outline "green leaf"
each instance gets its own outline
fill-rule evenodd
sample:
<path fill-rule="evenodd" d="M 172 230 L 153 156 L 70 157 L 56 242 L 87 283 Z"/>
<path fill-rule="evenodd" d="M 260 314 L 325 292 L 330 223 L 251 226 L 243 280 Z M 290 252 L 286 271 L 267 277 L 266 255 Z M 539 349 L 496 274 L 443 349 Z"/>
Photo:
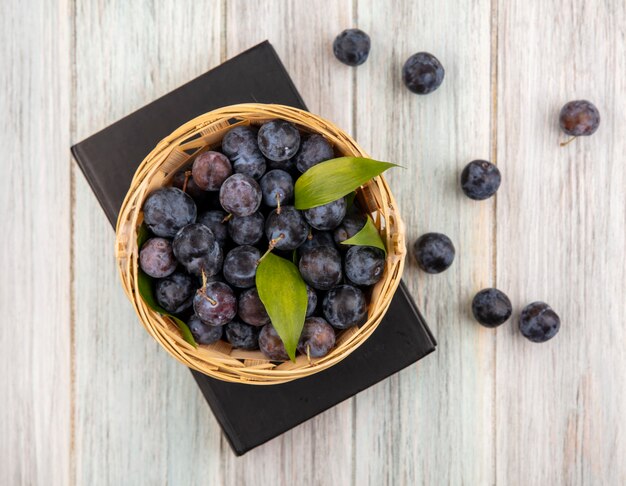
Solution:
<path fill-rule="evenodd" d="M 197 344 L 187 324 L 178 318 L 168 312 L 160 306 L 158 304 L 153 294 L 153 279 L 138 268 L 138 283 L 139 294 L 148 307 L 162 315 L 169 317 L 178 327 L 184 340 L 196 348 Z M 138 230 L 137 242 L 139 249 L 151 235 L 144 223 Z"/>
<path fill-rule="evenodd" d="M 376 227 L 373 222 L 372 218 L 368 214 L 367 220 L 363 228 L 352 237 L 340 243 L 345 245 L 368 246 L 375 247 L 381 249 L 386 255 L 387 253 L 384 243 Z"/>
<path fill-rule="evenodd" d="M 346 195 L 346 208 L 349 210 L 352 206 L 354 203 L 355 198 L 356 196 L 356 192 L 354 191 Z"/>
<path fill-rule="evenodd" d="M 306 286 L 296 266 L 290 261 L 268 252 L 258 265 L 256 275 L 256 283 L 259 296 L 267 311 L 273 325 L 284 344 L 287 352 L 292 361 L 295 361 L 296 349 L 305 320 L 308 300 Z"/>
<path fill-rule="evenodd" d="M 299 177 L 295 185 L 295 207 L 301 210 L 316 207 L 333 201 L 347 195 L 386 170 L 397 165 L 389 162 L 383 162 L 361 157 L 341 157 L 316 164 Z"/>

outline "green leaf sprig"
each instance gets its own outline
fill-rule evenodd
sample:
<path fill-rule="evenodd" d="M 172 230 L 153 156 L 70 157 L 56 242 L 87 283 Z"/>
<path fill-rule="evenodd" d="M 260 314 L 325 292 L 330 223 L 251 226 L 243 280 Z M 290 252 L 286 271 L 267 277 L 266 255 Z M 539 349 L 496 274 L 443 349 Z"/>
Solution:
<path fill-rule="evenodd" d="M 275 329 L 282 340 L 288 355 L 293 362 L 295 360 L 297 346 L 304 325 L 308 300 L 306 285 L 297 267 L 291 261 L 268 252 L 261 260 L 256 270 L 256 281 L 257 291 Z"/>
<path fill-rule="evenodd" d="M 307 209 L 327 204 L 351 193 L 374 177 L 379 175 L 386 170 L 397 165 L 389 162 L 383 162 L 361 157 L 341 157 L 316 164 L 299 177 L 295 185 L 295 207 L 300 210 Z"/>
<path fill-rule="evenodd" d="M 341 244 L 348 245 L 369 246 L 381 249 L 386 255 L 387 251 L 383 241 L 371 217 L 367 214 L 367 219 L 365 224 L 362 229 L 358 231 L 355 235 L 348 239 L 341 242 Z"/>
<path fill-rule="evenodd" d="M 169 317 L 179 329 L 184 340 L 193 346 L 197 348 L 197 344 L 187 324 L 158 305 L 154 297 L 153 292 L 152 278 L 146 274 L 139 268 L 138 271 L 138 283 L 139 294 L 148 307 L 162 315 Z M 138 231 L 137 243 L 140 250 L 145 241 L 149 238 L 150 234 L 145 224 L 142 224 Z"/>

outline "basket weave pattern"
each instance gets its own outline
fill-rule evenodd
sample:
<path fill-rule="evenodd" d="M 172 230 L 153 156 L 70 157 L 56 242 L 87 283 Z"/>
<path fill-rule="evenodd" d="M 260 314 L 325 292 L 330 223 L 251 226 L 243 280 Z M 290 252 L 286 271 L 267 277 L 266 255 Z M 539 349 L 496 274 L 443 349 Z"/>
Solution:
<path fill-rule="evenodd" d="M 383 278 L 374 286 L 371 294 L 367 322 L 359 327 L 354 327 L 338 333 L 336 345 L 325 357 L 310 360 L 305 356 L 298 356 L 295 363 L 290 361 L 281 363 L 271 362 L 258 351 L 245 351 L 232 348 L 226 341 L 220 341 L 211 345 L 200 345 L 196 348 L 184 341 L 176 325 L 166 316 L 162 316 L 148 307 L 140 296 L 138 288 L 138 258 L 137 231 L 143 220 L 142 206 L 145 199 L 153 190 L 169 184 L 174 174 L 189 163 L 198 154 L 219 146 L 225 133 L 235 125 L 260 125 L 272 119 L 281 118 L 296 124 L 302 131 L 322 134 L 333 146 L 336 153 L 348 156 L 369 157 L 353 139 L 333 124 L 313 114 L 287 106 L 262 104 L 239 104 L 211 111 L 186 123 L 160 142 L 143 161 L 136 172 L 121 209 L 116 228 L 116 259 L 123 287 L 146 330 L 174 357 L 187 366 L 215 378 L 232 382 L 252 384 L 276 384 L 307 376 L 327 368 L 346 357 L 369 337 L 379 324 L 390 304 L 402 274 L 405 252 L 405 231 L 396 203 L 384 178 L 380 175 L 357 190 L 357 197 L 362 207 L 371 215 L 385 242 L 388 251 Z"/>

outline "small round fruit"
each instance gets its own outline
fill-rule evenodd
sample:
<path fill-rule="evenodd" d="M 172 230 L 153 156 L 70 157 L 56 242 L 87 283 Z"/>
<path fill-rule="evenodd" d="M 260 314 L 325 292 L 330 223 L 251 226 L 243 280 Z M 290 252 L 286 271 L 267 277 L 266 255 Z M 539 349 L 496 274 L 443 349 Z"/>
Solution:
<path fill-rule="evenodd" d="M 343 197 L 341 198 L 326 204 L 312 208 L 303 211 L 304 216 L 308 223 L 314 228 L 320 230 L 333 230 L 339 225 L 345 216 L 347 207 L 346 199 Z"/>
<path fill-rule="evenodd" d="M 519 324 L 520 331 L 526 338 L 533 342 L 540 343 L 548 341 L 556 335 L 560 328 L 560 318 L 549 305 L 543 302 L 533 302 L 525 307 L 521 313 Z"/>
<path fill-rule="evenodd" d="M 260 328 L 246 324 L 236 319 L 234 319 L 224 327 L 224 333 L 227 341 L 235 348 L 247 350 L 254 350 L 258 349 L 258 340 Z"/>
<path fill-rule="evenodd" d="M 345 245 L 341 245 L 342 242 L 352 237 L 362 229 L 367 221 L 367 217 L 355 208 L 354 207 L 348 210 L 346 215 L 341 222 L 333 232 L 334 240 L 340 248 L 345 248 Z"/>
<path fill-rule="evenodd" d="M 333 52 L 336 58 L 341 62 L 349 66 L 357 66 L 362 64 L 367 60 L 371 47 L 371 43 L 369 35 L 359 29 L 346 29 L 339 34 L 335 39 L 333 43 Z"/>
<path fill-rule="evenodd" d="M 327 292 L 322 304 L 324 317 L 334 327 L 338 329 L 344 329 L 364 323 L 367 318 L 367 305 L 365 297 L 361 290 L 351 285 L 340 285 Z"/>
<path fill-rule="evenodd" d="M 197 211 L 196 205 L 191 197 L 178 188 L 172 187 L 165 187 L 156 190 L 149 195 L 143 205 L 144 221 L 149 229 L 157 236 L 168 238 L 172 238 L 181 228 L 196 221 Z"/>
<path fill-rule="evenodd" d="M 600 123 L 600 115 L 596 106 L 592 103 L 586 100 L 575 100 L 567 103 L 562 107 L 559 120 L 562 131 L 568 135 L 576 137 L 581 136 L 589 136 L 596 132 Z"/>
<path fill-rule="evenodd" d="M 512 315 L 512 306 L 510 301 L 506 294 L 499 290 L 494 288 L 488 288 L 482 290 L 475 295 L 472 302 L 472 312 L 476 320 L 485 327 L 494 328 L 504 323 Z"/>
<path fill-rule="evenodd" d="M 310 317 L 315 311 L 317 307 L 318 300 L 316 291 L 311 287 L 307 284 L 307 297 L 308 299 L 307 304 L 306 317 Z"/>
<path fill-rule="evenodd" d="M 224 210 L 237 216 L 249 216 L 258 210 L 260 206 L 262 197 L 261 190 L 259 184 L 252 178 L 243 174 L 234 174 L 223 183 L 220 189 L 220 202 Z"/>
<path fill-rule="evenodd" d="M 142 271 L 153 278 L 163 278 L 169 276 L 176 270 L 177 262 L 173 253 L 171 243 L 167 239 L 156 237 L 148 240 L 143 244 L 139 254 L 139 265 Z"/>
<path fill-rule="evenodd" d="M 259 148 L 265 157 L 273 161 L 283 161 L 292 158 L 298 150 L 300 145 L 300 133 L 294 124 L 284 120 L 273 120 L 262 125 L 258 133 L 258 142 Z"/>
<path fill-rule="evenodd" d="M 187 324 L 194 338 L 197 343 L 206 345 L 214 343 L 221 339 L 223 332 L 223 326 L 214 326 L 205 324 L 197 315 L 192 315 Z"/>
<path fill-rule="evenodd" d="M 190 308 L 192 304 L 194 289 L 193 279 L 187 274 L 180 272 L 176 272 L 165 278 L 157 280 L 155 284 L 155 297 L 158 304 L 168 312 L 174 314 L 179 314 Z"/>
<path fill-rule="evenodd" d="M 227 224 L 223 221 L 228 215 L 223 211 L 218 209 L 216 210 L 212 210 L 206 211 L 200 214 L 197 219 L 197 223 L 203 224 L 211 230 L 218 242 L 220 246 L 224 246 L 228 238 Z"/>
<path fill-rule="evenodd" d="M 426 52 L 418 52 L 407 59 L 402 70 L 402 75 L 404 83 L 411 92 L 418 94 L 423 95 L 433 92 L 440 86 L 443 81 L 445 73 L 443 66 L 437 58 L 431 54 Z"/>
<path fill-rule="evenodd" d="M 328 231 L 323 231 L 313 230 L 306 240 L 302 245 L 298 247 L 298 252 L 300 256 L 312 249 L 321 246 L 326 246 L 337 249 L 333 238 L 333 234 Z"/>
<path fill-rule="evenodd" d="M 213 233 L 209 228 L 202 224 L 196 223 L 185 226 L 179 231 L 174 238 L 172 245 L 173 252 L 177 260 L 186 268 L 188 272 L 200 278 L 203 272 L 208 277 L 215 275 L 220 271 L 223 260 L 223 252 L 218 242 Z"/>
<path fill-rule="evenodd" d="M 413 253 L 419 267 L 427 273 L 435 274 L 440 273 L 450 267 L 453 262 L 455 255 L 455 249 L 453 243 L 446 235 L 439 233 L 426 233 L 417 239 L 413 246 Z"/>
<path fill-rule="evenodd" d="M 251 288 L 241 293 L 238 302 L 238 314 L 242 321 L 253 326 L 262 326 L 269 323 L 270 319 L 265 307 L 260 299 L 258 292 L 256 288 Z"/>
<path fill-rule="evenodd" d="M 260 251 L 254 247 L 247 245 L 236 247 L 229 252 L 224 260 L 223 269 L 223 275 L 227 282 L 236 287 L 241 288 L 248 288 L 254 286 L 257 266 L 261 256 Z"/>
<path fill-rule="evenodd" d="M 467 197 L 474 200 L 484 200 L 494 195 L 497 191 L 501 182 L 501 175 L 499 169 L 493 164 L 484 160 L 474 160 L 468 164 L 462 171 L 460 180 L 462 190 Z"/>
<path fill-rule="evenodd" d="M 237 299 L 232 289 L 225 283 L 216 281 L 216 282 L 207 283 L 205 288 L 198 289 L 193 300 L 193 306 L 195 314 L 207 325 L 217 326 L 221 326 L 231 321 L 235 316 L 237 312 Z"/>
<path fill-rule="evenodd" d="M 299 352 L 312 358 L 318 358 L 327 355 L 335 345 L 336 338 L 334 328 L 327 323 L 325 319 L 318 317 L 310 317 L 305 321 L 302 333 L 297 348 Z"/>
<path fill-rule="evenodd" d="M 344 267 L 346 276 L 354 284 L 366 286 L 375 284 L 380 280 L 383 274 L 385 266 L 385 256 L 383 251 L 375 247 L 363 246 L 352 246 L 346 254 Z"/>
<path fill-rule="evenodd" d="M 232 175 L 232 167 L 230 162 L 226 156 L 218 152 L 212 151 L 208 151 L 197 156 L 194 161 L 192 167 L 192 176 L 195 183 L 200 189 L 207 191 L 215 191 L 219 190 L 225 180 Z"/>
<path fill-rule="evenodd" d="M 279 202 L 281 206 L 289 203 L 293 201 L 294 187 L 293 179 L 289 173 L 283 170 L 275 169 L 268 172 L 261 178 L 260 183 L 263 199 L 263 203 L 267 206 L 272 208 L 277 207 Z"/>
<path fill-rule="evenodd" d="M 321 290 L 326 290 L 330 289 L 341 282 L 343 276 L 342 271 L 342 266 L 341 255 L 335 248 L 327 246 L 319 246 L 308 251 L 303 254 L 299 262 L 299 270 L 305 282 L 316 289 Z"/>
<path fill-rule="evenodd" d="M 258 147 L 257 140 L 257 134 L 255 130 L 248 126 L 237 126 L 230 130 L 224 137 L 222 141 L 222 150 L 228 156 L 232 163 L 234 172 L 244 174 L 255 179 L 259 179 L 265 173 L 266 167 L 266 161 Z"/>
<path fill-rule="evenodd" d="M 332 147 L 328 141 L 321 135 L 317 134 L 312 134 L 303 140 L 299 150 L 293 159 L 297 169 L 302 173 L 321 162 L 334 158 L 334 152 Z"/>
<path fill-rule="evenodd" d="M 275 209 L 268 215 L 265 225 L 265 233 L 268 240 L 275 242 L 275 247 L 279 250 L 294 250 L 304 243 L 307 239 L 309 231 L 309 227 L 301 213 L 292 206 L 285 206 L 281 208 L 280 215 Z"/>
<path fill-rule="evenodd" d="M 282 340 L 275 329 L 271 324 L 267 324 L 261 329 L 258 340 L 259 347 L 262 353 L 269 359 L 273 361 L 284 361 L 289 359 L 286 349 Z"/>
<path fill-rule="evenodd" d="M 264 234 L 264 227 L 265 221 L 263 216 L 259 211 L 249 216 L 240 217 L 238 216 L 233 216 L 228 222 L 228 232 L 232 240 L 239 245 L 252 245 L 258 242 Z"/>

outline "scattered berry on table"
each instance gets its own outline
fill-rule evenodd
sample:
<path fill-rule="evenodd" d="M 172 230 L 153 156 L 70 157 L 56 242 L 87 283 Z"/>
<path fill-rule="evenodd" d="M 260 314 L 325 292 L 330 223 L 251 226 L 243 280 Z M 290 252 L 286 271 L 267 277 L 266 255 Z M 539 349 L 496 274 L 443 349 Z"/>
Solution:
<path fill-rule="evenodd" d="M 176 269 L 178 263 L 173 253 L 170 241 L 164 238 L 156 237 L 148 240 L 142 245 L 139 255 L 139 264 L 144 273 L 154 278 L 163 278 L 172 274 Z"/>
<path fill-rule="evenodd" d="M 220 202 L 224 210 L 237 216 L 249 216 L 258 210 L 260 206 L 262 197 L 261 190 L 259 184 L 252 178 L 243 174 L 234 174 L 223 183 L 220 189 Z"/>
<path fill-rule="evenodd" d="M 262 125 L 258 133 L 258 145 L 260 150 L 266 158 L 275 161 L 283 161 L 292 158 L 296 153 L 300 146 L 300 133 L 294 124 L 284 120 L 273 120 Z"/>
<path fill-rule="evenodd" d="M 225 283 L 216 281 L 208 283 L 196 291 L 193 301 L 193 306 L 195 314 L 206 324 L 214 326 L 221 326 L 231 321 L 235 316 L 237 312 L 237 299 L 232 289 Z"/>
<path fill-rule="evenodd" d="M 402 76 L 405 86 L 412 92 L 418 94 L 423 95 L 433 92 L 442 84 L 445 73 L 443 66 L 437 58 L 431 54 L 426 52 L 418 52 L 407 59 L 402 70 Z"/>
<path fill-rule="evenodd" d="M 262 238 L 264 231 L 265 220 L 263 216 L 260 212 L 256 212 L 251 215 L 242 217 L 234 216 L 228 221 L 228 233 L 233 241 L 239 245 L 252 245 L 256 243 Z"/>
<path fill-rule="evenodd" d="M 217 240 L 220 246 L 224 246 L 228 238 L 228 234 L 227 225 L 224 221 L 227 216 L 225 212 L 219 209 L 205 211 L 198 215 L 197 222 L 204 225 L 210 229 Z"/>
<path fill-rule="evenodd" d="M 309 227 L 301 213 L 292 206 L 283 206 L 279 214 L 276 208 L 267 217 L 265 225 L 265 233 L 268 240 L 274 243 L 275 248 L 282 250 L 293 250 L 297 248 L 305 242 L 309 233 Z"/>
<path fill-rule="evenodd" d="M 183 312 L 191 307 L 195 288 L 194 280 L 188 274 L 180 272 L 176 272 L 171 275 L 162 279 L 157 280 L 155 284 L 154 292 L 157 303 L 168 312 L 174 314 L 178 314 Z"/>
<path fill-rule="evenodd" d="M 165 187 L 156 190 L 149 195 L 143 205 L 144 221 L 148 228 L 157 236 L 169 238 L 173 237 L 181 228 L 196 221 L 197 211 L 196 205 L 191 197 L 178 188 L 170 187 Z"/>
<path fill-rule="evenodd" d="M 303 211 L 304 216 L 311 227 L 320 230 L 333 230 L 340 224 L 346 214 L 347 205 L 345 197 L 341 198 L 326 204 L 312 208 Z"/>
<path fill-rule="evenodd" d="M 339 34 L 335 39 L 333 45 L 333 52 L 336 58 L 341 62 L 349 66 L 357 66 L 362 64 L 367 60 L 371 47 L 371 43 L 369 35 L 359 29 L 346 29 Z"/>
<path fill-rule="evenodd" d="M 223 332 L 223 326 L 214 326 L 205 324 L 197 315 L 192 315 L 187 324 L 194 338 L 197 343 L 206 345 L 214 343 L 221 339 Z"/>
<path fill-rule="evenodd" d="M 363 246 L 351 246 L 347 252 L 345 258 L 345 273 L 348 279 L 355 284 L 364 286 L 376 284 L 382 277 L 385 266 L 385 256 L 383 251 L 375 247 Z"/>
<path fill-rule="evenodd" d="M 239 288 L 248 288 L 254 286 L 255 282 L 256 271 L 261 255 L 260 251 L 255 247 L 247 245 L 243 245 L 234 248 L 225 256 L 223 267 L 223 274 L 226 281 L 232 285 Z"/>
<path fill-rule="evenodd" d="M 525 307 L 522 311 L 520 316 L 519 327 L 522 334 L 528 339 L 533 342 L 540 343 L 548 341 L 556 335 L 560 328 L 560 318 L 549 305 L 543 302 L 533 302 Z"/>
<path fill-rule="evenodd" d="M 224 137 L 222 141 L 222 149 L 225 155 L 231 160 L 234 173 L 241 173 L 255 179 L 260 179 L 266 171 L 266 161 L 257 144 L 257 131 L 251 127 L 247 126 L 237 126 L 230 130 Z"/>
<path fill-rule="evenodd" d="M 567 103 L 563 106 L 560 112 L 559 122 L 562 131 L 568 135 L 575 137 L 592 135 L 598 129 L 600 122 L 600 113 L 596 106 L 592 103 L 586 100 L 575 100 Z"/>
<path fill-rule="evenodd" d="M 341 255 L 335 248 L 328 246 L 319 246 L 304 253 L 301 257 L 299 263 L 299 270 L 305 282 L 315 289 L 322 290 L 328 290 L 340 283 L 343 277 Z"/>
<path fill-rule="evenodd" d="M 305 322 L 301 336 L 297 348 L 299 352 L 312 358 L 318 358 L 327 355 L 335 345 L 336 338 L 334 329 L 326 320 L 320 317 L 309 317 Z"/>
<path fill-rule="evenodd" d="M 305 138 L 302 142 L 299 150 L 296 154 L 293 159 L 297 169 L 302 173 L 306 172 L 310 168 L 319 163 L 334 158 L 334 152 L 332 147 L 328 141 L 321 135 L 317 134 L 312 134 Z"/>
<path fill-rule="evenodd" d="M 294 193 L 294 185 L 292 176 L 286 171 L 278 169 L 274 169 L 266 173 L 260 180 L 260 185 L 264 204 L 269 207 L 273 208 L 279 205 L 283 206 L 292 202 Z"/>
<path fill-rule="evenodd" d="M 501 175 L 499 169 L 493 164 L 484 160 L 475 160 L 466 165 L 461 174 L 461 188 L 465 195 L 471 199 L 476 200 L 484 200 L 494 195 L 497 191 L 501 182 Z"/>
<path fill-rule="evenodd" d="M 337 329 L 345 329 L 355 325 L 359 325 L 365 322 L 367 318 L 367 303 L 363 292 L 359 289 L 350 285 L 340 285 L 328 291 L 325 296 L 322 305 L 324 317 L 331 325 Z"/>
<path fill-rule="evenodd" d="M 512 305 L 507 295 L 498 289 L 492 288 L 488 288 L 482 290 L 475 295 L 472 302 L 472 312 L 476 320 L 485 327 L 493 328 L 499 326 L 509 319 L 512 313 Z"/>
<path fill-rule="evenodd" d="M 258 340 L 259 347 L 261 351 L 268 359 L 276 361 L 284 361 L 289 359 L 289 357 L 284 346 L 283 342 L 275 329 L 271 324 L 267 324 L 261 329 Z"/>
<path fill-rule="evenodd" d="M 453 243 L 446 235 L 439 233 L 426 233 L 417 239 L 413 246 L 413 253 L 419 267 L 427 273 L 435 274 L 440 273 L 450 267 L 453 262 L 455 255 L 455 249 Z"/>
<path fill-rule="evenodd" d="M 255 326 L 262 326 L 269 323 L 270 319 L 265 307 L 260 299 L 258 292 L 256 288 L 250 288 L 240 294 L 238 302 L 238 314 L 241 320 L 248 324 Z"/>
<path fill-rule="evenodd" d="M 254 350 L 258 349 L 258 340 L 260 328 L 255 326 L 251 326 L 235 319 L 224 326 L 224 334 L 228 342 L 235 348 L 250 350 Z"/>
<path fill-rule="evenodd" d="M 192 176 L 195 183 L 200 189 L 207 191 L 215 191 L 219 190 L 225 180 L 229 178 L 232 174 L 232 167 L 230 162 L 226 156 L 221 153 L 214 151 L 208 151 L 197 156 L 194 161 L 192 167 Z"/>
<path fill-rule="evenodd" d="M 173 252 L 176 258 L 186 269 L 190 273 L 201 278 L 203 271 L 206 276 L 212 276 L 217 274 L 221 270 L 223 259 L 223 252 L 218 242 L 213 233 L 206 225 L 195 223 L 183 227 L 176 235 L 172 243 Z"/>

